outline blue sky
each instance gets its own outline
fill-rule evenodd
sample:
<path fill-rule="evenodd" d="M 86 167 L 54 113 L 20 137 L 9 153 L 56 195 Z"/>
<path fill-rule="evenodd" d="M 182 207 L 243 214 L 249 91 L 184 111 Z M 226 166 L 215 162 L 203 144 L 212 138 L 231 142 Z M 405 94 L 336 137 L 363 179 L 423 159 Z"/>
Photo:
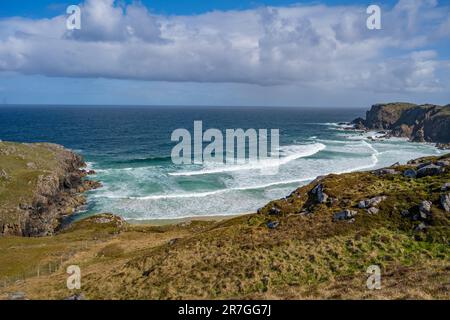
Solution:
<path fill-rule="evenodd" d="M 222 105 L 339 106 L 366 107 L 373 103 L 392 101 L 426 102 L 444 104 L 450 103 L 450 1 L 426 0 L 365 1 L 355 0 L 304 1 L 286 0 L 245 1 L 231 0 L 144 0 L 139 2 L 106 0 L 64 1 L 19 1 L 4 1 L 0 8 L 0 104 L 103 104 L 158 105 Z M 82 30 L 68 31 L 65 26 L 65 7 L 78 2 L 82 9 Z M 382 9 L 382 30 L 368 30 L 366 26 L 368 4 L 379 4 Z"/>
<path fill-rule="evenodd" d="M 301 3 L 305 4 L 320 3 L 331 5 L 351 5 L 358 4 L 367 5 L 369 1 L 359 0 L 338 0 L 316 1 L 282 0 L 141 0 L 140 2 L 151 9 L 154 13 L 184 15 L 199 14 L 215 10 L 238 10 L 249 9 L 264 6 L 286 6 Z M 4 0 L 0 8 L 0 17 L 20 16 L 37 18 L 40 17 L 50 17 L 64 12 L 65 8 L 69 5 L 78 3 L 81 1 L 33 0 Z M 383 1 L 372 1 L 371 3 L 387 6 L 392 6 L 397 1 L 391 0 L 385 0 Z M 128 0 L 124 3 L 131 3 L 133 0 Z"/>

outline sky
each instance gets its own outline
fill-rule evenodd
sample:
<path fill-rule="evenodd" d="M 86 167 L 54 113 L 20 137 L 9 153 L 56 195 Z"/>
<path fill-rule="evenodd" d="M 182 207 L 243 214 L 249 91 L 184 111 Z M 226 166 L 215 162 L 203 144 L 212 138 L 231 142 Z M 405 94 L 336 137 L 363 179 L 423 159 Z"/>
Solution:
<path fill-rule="evenodd" d="M 0 8 L 0 104 L 88 104 L 152 105 L 267 106 L 367 107 L 375 103 L 395 101 L 444 104 L 450 104 L 450 0 L 409 0 L 377 1 L 344 0 L 324 1 L 266 0 L 255 1 L 241 0 L 153 0 L 131 1 L 97 0 L 73 1 L 44 0 L 38 1 L 2 1 Z M 65 10 L 69 4 L 78 4 L 81 10 L 81 30 L 67 30 Z M 381 7 L 381 30 L 368 30 L 366 8 L 373 3 Z"/>

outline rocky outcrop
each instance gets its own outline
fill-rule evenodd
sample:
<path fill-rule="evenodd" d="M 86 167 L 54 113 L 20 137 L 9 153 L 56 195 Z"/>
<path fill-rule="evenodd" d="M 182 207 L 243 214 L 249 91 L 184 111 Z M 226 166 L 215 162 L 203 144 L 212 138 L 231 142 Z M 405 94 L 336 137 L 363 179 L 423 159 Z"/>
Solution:
<path fill-rule="evenodd" d="M 379 130 L 389 130 L 391 136 L 402 137 L 406 137 L 413 141 L 420 142 L 438 142 L 440 147 L 444 148 L 450 144 L 450 105 L 442 106 L 428 104 L 422 105 L 418 105 L 407 103 L 390 103 L 388 104 L 377 104 L 372 106 L 371 110 L 366 113 L 366 119 L 358 118 L 352 122 L 356 129 Z"/>
<path fill-rule="evenodd" d="M 443 194 L 440 196 L 440 200 L 442 208 L 447 212 L 450 212 L 450 194 Z"/>
<path fill-rule="evenodd" d="M 417 177 L 422 177 L 429 176 L 438 175 L 444 172 L 445 172 L 445 168 L 442 167 L 434 164 L 430 164 L 428 165 L 427 165 L 418 169 L 417 173 Z"/>
<path fill-rule="evenodd" d="M 357 214 L 357 211 L 353 210 L 345 209 L 345 210 L 338 212 L 333 215 L 333 221 L 339 221 L 346 220 L 349 222 L 353 222 L 355 221 L 354 218 Z"/>
<path fill-rule="evenodd" d="M 58 145 L 50 144 L 18 144 L 1 142 L 0 147 L 0 165 L 4 166 L 3 170 L 10 176 L 9 180 L 0 181 L 1 186 L 0 197 L 0 235 L 35 236 L 42 236 L 54 234 L 60 226 L 62 219 L 75 213 L 76 209 L 85 204 L 86 200 L 82 193 L 100 186 L 98 182 L 85 179 L 88 173 L 80 168 L 86 167 L 83 159 L 78 155 Z"/>
<path fill-rule="evenodd" d="M 318 184 L 315 188 L 312 189 L 311 193 L 315 198 L 318 203 L 326 203 L 329 197 L 328 196 L 324 191 L 324 188 L 322 184 Z"/>

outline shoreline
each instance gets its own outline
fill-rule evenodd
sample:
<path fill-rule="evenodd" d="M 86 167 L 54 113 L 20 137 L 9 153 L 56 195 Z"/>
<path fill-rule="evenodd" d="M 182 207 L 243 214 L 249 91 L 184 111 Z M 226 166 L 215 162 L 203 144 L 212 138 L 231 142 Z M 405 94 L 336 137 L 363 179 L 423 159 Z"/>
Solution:
<path fill-rule="evenodd" d="M 184 224 L 189 223 L 197 221 L 219 222 L 242 216 L 249 215 L 256 213 L 256 212 L 248 212 L 235 214 L 225 215 L 198 216 L 194 216 L 175 218 L 148 219 L 141 219 L 143 220 L 134 219 L 124 220 L 131 225 L 139 225 L 162 226 L 171 225 Z"/>

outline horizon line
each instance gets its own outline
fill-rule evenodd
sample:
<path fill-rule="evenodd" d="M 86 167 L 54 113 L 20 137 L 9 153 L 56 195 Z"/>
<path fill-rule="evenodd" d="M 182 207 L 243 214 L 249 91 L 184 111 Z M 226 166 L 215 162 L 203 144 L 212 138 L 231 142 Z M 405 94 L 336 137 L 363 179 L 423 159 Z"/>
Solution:
<path fill-rule="evenodd" d="M 295 106 L 289 105 L 264 105 L 266 106 L 258 105 L 212 105 L 202 104 L 198 105 L 194 104 L 179 105 L 175 104 L 111 104 L 63 104 L 53 103 L 49 104 L 41 103 L 31 104 L 27 103 L 23 104 L 19 103 L 15 103 L 11 104 L 0 104 L 0 108 L 5 107 L 150 107 L 180 107 L 221 108 L 332 108 L 341 109 L 345 108 L 350 109 L 358 109 L 366 108 L 379 103 L 374 103 L 367 106 L 315 106 L 299 105 Z M 400 102 L 403 103 L 410 103 L 408 102 Z"/>

